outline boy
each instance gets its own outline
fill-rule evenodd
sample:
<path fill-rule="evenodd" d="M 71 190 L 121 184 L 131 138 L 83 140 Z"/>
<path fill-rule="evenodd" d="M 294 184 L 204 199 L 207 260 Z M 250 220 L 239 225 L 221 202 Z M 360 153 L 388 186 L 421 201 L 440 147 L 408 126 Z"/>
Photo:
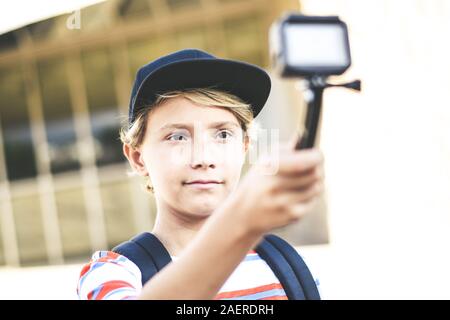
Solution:
<path fill-rule="evenodd" d="M 248 129 L 253 119 L 262 109 L 270 92 L 270 78 L 264 70 L 243 62 L 220 59 L 200 50 L 190 49 L 176 52 L 158 59 L 142 67 L 138 72 L 131 96 L 129 122 L 121 131 L 124 153 L 135 173 L 148 178 L 147 189 L 154 194 L 157 207 L 157 217 L 152 233 L 163 243 L 173 261 L 142 286 L 140 269 L 126 257 L 111 251 L 99 251 L 94 254 L 90 263 L 83 268 L 78 285 L 78 296 L 83 299 L 285 299 L 286 294 L 280 282 L 264 260 L 253 250 L 267 232 L 298 220 L 311 209 L 322 190 L 322 154 L 317 149 L 294 151 L 294 141 L 282 148 L 278 158 L 263 157 L 251 168 L 238 187 L 241 171 L 249 145 Z"/>

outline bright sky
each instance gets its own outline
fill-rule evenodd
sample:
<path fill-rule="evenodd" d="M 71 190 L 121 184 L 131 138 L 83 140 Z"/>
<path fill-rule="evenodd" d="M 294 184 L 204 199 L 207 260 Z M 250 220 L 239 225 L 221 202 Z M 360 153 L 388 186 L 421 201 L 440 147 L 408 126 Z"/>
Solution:
<path fill-rule="evenodd" d="M 105 1 L 106 0 L 63 0 L 65 1 L 57 0 L 13 0 L 15 1 L 6 0 L 4 1 L 0 1 L 0 35 L 28 24 L 42 20 L 57 15 L 71 12 L 78 9 L 88 6 L 92 4 Z"/>

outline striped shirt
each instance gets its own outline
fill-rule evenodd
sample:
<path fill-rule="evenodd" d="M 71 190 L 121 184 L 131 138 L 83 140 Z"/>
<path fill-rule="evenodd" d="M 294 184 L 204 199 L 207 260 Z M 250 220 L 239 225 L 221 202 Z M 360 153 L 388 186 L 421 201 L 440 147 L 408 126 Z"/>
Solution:
<path fill-rule="evenodd" d="M 133 299 L 137 297 L 142 290 L 141 277 L 141 273 L 138 267 L 130 260 L 124 256 L 110 251 L 98 251 L 93 254 L 91 261 L 82 268 L 77 288 L 77 294 L 80 299 L 97 300 L 106 300 Z M 254 251 L 249 251 L 245 258 L 237 267 L 223 285 L 214 299 L 227 300 L 287 300 L 286 294 L 279 281 L 266 262 Z M 174 264 L 179 259 L 176 257 L 172 257 Z"/>

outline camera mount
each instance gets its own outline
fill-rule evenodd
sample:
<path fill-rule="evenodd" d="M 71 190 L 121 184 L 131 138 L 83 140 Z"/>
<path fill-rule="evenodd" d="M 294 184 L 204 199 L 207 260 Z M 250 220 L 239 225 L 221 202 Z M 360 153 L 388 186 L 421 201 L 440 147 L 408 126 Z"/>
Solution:
<path fill-rule="evenodd" d="M 270 55 L 275 69 L 282 77 L 289 78 L 295 77 L 304 79 L 306 84 L 304 94 L 307 104 L 307 111 L 305 119 L 305 129 L 303 134 L 296 145 L 296 149 L 313 148 L 319 122 L 324 90 L 330 87 L 341 87 L 361 91 L 361 81 L 357 80 L 346 83 L 334 84 L 326 82 L 329 75 L 342 75 L 351 65 L 351 59 L 347 25 L 336 16 L 308 16 L 289 12 L 271 26 L 269 35 Z"/>

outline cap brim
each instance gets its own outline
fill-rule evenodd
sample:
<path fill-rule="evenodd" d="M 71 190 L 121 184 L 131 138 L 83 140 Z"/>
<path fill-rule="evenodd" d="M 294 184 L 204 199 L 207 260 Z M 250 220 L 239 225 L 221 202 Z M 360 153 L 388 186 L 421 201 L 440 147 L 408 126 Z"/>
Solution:
<path fill-rule="evenodd" d="M 136 98 L 133 102 L 134 116 L 142 108 L 153 103 L 156 99 L 157 95 L 168 91 L 185 89 L 210 87 L 213 86 L 219 90 L 223 90 L 235 95 L 251 105 L 254 117 L 256 117 L 264 106 L 268 98 L 271 87 L 271 81 L 269 75 L 262 69 L 253 65 L 238 61 L 206 58 L 186 61 L 180 61 L 169 64 L 157 69 L 151 73 L 145 78 L 137 92 Z"/>

